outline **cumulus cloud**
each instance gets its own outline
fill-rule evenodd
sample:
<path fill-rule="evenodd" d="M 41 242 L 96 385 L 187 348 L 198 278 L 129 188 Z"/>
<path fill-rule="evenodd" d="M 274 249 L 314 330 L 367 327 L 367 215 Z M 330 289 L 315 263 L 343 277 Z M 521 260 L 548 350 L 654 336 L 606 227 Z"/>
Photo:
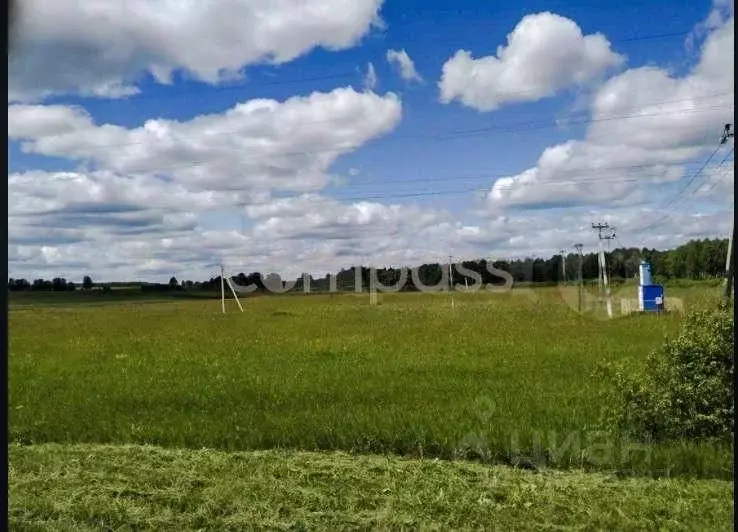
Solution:
<path fill-rule="evenodd" d="M 137 129 L 98 123 L 82 108 L 56 105 L 11 105 L 8 110 L 8 138 L 19 141 L 26 152 L 75 160 L 92 169 L 64 172 L 36 171 L 8 175 L 9 212 L 9 268 L 16 275 L 38 275 L 55 270 L 69 277 L 68 270 L 94 272 L 109 279 L 129 276 L 162 275 L 166 272 L 197 271 L 198 279 L 205 275 L 203 265 L 221 260 L 246 266 L 255 260 L 288 262 L 285 255 L 300 249 L 283 224 L 275 226 L 278 232 L 271 238 L 263 232 L 267 221 L 254 216 L 254 225 L 231 239 L 222 238 L 228 232 L 209 229 L 203 218 L 221 220 L 242 208 L 270 205 L 276 195 L 320 190 L 330 182 L 329 168 L 338 157 L 393 129 L 401 118 L 402 106 L 395 94 L 382 95 L 342 88 L 326 93 L 315 93 L 282 101 L 261 99 L 244 102 L 222 113 L 200 116 L 188 121 L 150 120 Z M 331 229 L 329 218 L 313 228 L 317 233 L 351 227 L 352 219 Z"/>
<path fill-rule="evenodd" d="M 644 222 L 664 214 L 644 201 L 641 179 L 649 175 L 649 183 L 673 183 L 686 174 L 683 162 L 701 154 L 716 141 L 733 101 L 732 16 L 711 28 L 701 48 L 700 61 L 688 75 L 679 78 L 655 67 L 634 68 L 612 78 L 593 94 L 588 108 L 593 118 L 583 139 L 548 147 L 532 168 L 497 181 L 485 201 L 482 219 L 461 223 L 451 213 L 421 206 L 370 201 L 342 201 L 328 197 L 323 189 L 334 180 L 332 166 L 340 157 L 393 130 L 402 118 L 402 105 L 397 96 L 344 88 L 282 100 L 259 99 L 243 102 L 227 110 L 182 121 L 153 119 L 133 129 L 100 122 L 79 106 L 16 104 L 8 108 L 8 136 L 29 153 L 58 157 L 81 163 L 75 171 L 10 172 L 8 178 L 8 263 L 10 276 L 80 279 L 85 273 L 97 280 L 140 279 L 144 280 L 201 279 L 218 275 L 216 263 L 227 263 L 231 272 L 275 272 L 290 278 L 306 271 L 317 275 L 358 264 L 405 265 L 446 261 L 448 256 L 491 258 L 549 256 L 577 241 L 593 242 L 589 221 L 601 218 L 619 227 L 623 245 L 669 247 L 690 239 L 729 231 L 729 205 L 716 209 L 732 191 L 732 173 L 709 168 L 690 208 L 676 209 L 646 236 L 638 233 Z M 87 33 L 47 27 L 39 35 L 54 35 L 61 54 L 71 49 L 90 54 L 90 64 L 72 63 L 69 76 L 53 64 L 45 84 L 36 85 L 28 71 L 24 91 L 134 91 L 132 73 L 148 69 L 165 81 L 172 68 L 186 68 L 207 80 L 227 75 L 246 57 L 289 58 L 290 43 L 268 38 L 274 28 L 261 28 L 254 35 L 224 32 L 201 50 L 187 50 L 177 36 L 132 31 L 142 19 L 106 22 L 106 6 L 84 4 Z M 333 20 L 354 20 L 358 3 L 347 3 L 345 13 L 336 13 L 333 4 L 302 2 L 293 11 L 297 20 L 272 18 L 286 42 L 294 38 L 290 32 L 311 20 L 302 8 L 326 6 Z M 496 59 L 505 65 L 504 73 L 517 72 L 509 57 L 527 57 L 513 38 Z M 219 14 L 221 7 L 164 3 L 163 13 L 202 11 Z M 221 61 L 216 52 L 231 37 L 246 47 Z M 288 4 L 250 2 L 247 12 L 266 12 Z M 325 23 L 314 18 L 315 43 L 328 41 Z M 370 9 L 360 24 L 346 34 L 359 35 L 375 14 Z M 205 26 L 192 23 L 198 39 L 208 40 Z M 523 210 L 514 207 L 543 205 L 552 208 Z M 589 74 L 574 78 L 576 83 L 594 79 Z M 233 219 L 243 220 L 240 230 L 234 230 Z M 138 13 L 138 2 L 125 7 Z"/>
<path fill-rule="evenodd" d="M 713 0 L 712 9 L 706 19 L 697 24 L 693 30 L 688 35 L 685 42 L 686 46 L 689 51 L 693 50 L 697 41 L 713 30 L 723 26 L 734 12 L 734 4 L 733 0 Z"/>
<path fill-rule="evenodd" d="M 440 214 L 433 212 L 425 212 L 413 206 L 387 205 L 366 201 L 344 204 L 332 199 L 313 194 L 276 200 L 268 204 L 247 207 L 247 214 L 253 218 L 261 220 L 254 230 L 258 234 L 274 236 L 278 235 L 284 238 L 325 238 L 350 239 L 366 235 L 368 231 L 380 237 L 392 237 L 403 224 L 416 231 L 421 231 L 440 219 Z"/>
<path fill-rule="evenodd" d="M 532 256 L 549 256 L 577 241 L 591 242 L 591 228 L 583 222 L 604 217 L 602 210 L 580 209 L 506 213 L 471 225 L 461 224 L 448 212 L 416 206 L 359 201 L 346 204 L 316 193 L 264 200 L 244 209 L 252 224 L 244 230 L 206 229 L 194 213 L 213 204 L 211 198 L 179 198 L 165 184 L 142 205 L 144 198 L 111 192 L 110 175 L 84 176 L 74 173 L 57 174 L 40 172 L 33 175 L 10 176 L 9 262 L 10 277 L 49 277 L 58 275 L 77 280 L 87 273 L 97 280 L 137 279 L 167 281 L 172 274 L 181 279 L 202 279 L 217 275 L 216 264 L 224 262 L 232 273 L 257 271 L 278 273 L 284 278 L 294 278 L 304 272 L 320 275 L 359 264 L 379 266 L 410 266 L 430 262 L 445 262 L 449 254 L 459 257 L 495 259 Z M 668 247 L 687 239 L 729 230 L 729 217 L 726 212 L 676 212 L 665 224 L 634 242 L 625 239 L 624 245 Z M 607 208 L 604 219 L 618 226 L 624 235 L 636 233 L 643 219 L 656 213 L 649 207 L 623 206 Z M 76 183 L 69 192 L 54 186 L 48 191 L 45 203 L 28 204 L 29 199 L 40 195 L 45 188 L 27 183 L 35 179 L 40 183 L 58 181 Z M 167 208 L 181 201 L 180 208 Z"/>
<path fill-rule="evenodd" d="M 497 180 L 488 194 L 487 204 L 491 213 L 517 205 L 610 203 L 628 198 L 651 187 L 650 199 L 664 196 L 663 183 L 675 182 L 688 173 L 684 164 L 706 154 L 716 146 L 723 124 L 732 121 L 734 99 L 733 92 L 733 16 L 711 32 L 702 45 L 700 61 L 686 76 L 676 77 L 664 69 L 648 66 L 629 69 L 610 79 L 595 92 L 590 105 L 591 119 L 583 140 L 571 140 L 545 149 L 535 165 L 515 175 Z"/>
<path fill-rule="evenodd" d="M 588 83 L 598 79 L 608 70 L 621 65 L 625 58 L 612 51 L 609 41 L 602 34 L 583 35 L 578 25 L 570 19 L 548 12 L 525 16 L 508 36 L 506 47 L 500 45 L 496 55 L 474 59 L 469 51 L 459 50 L 443 65 L 442 76 L 439 84 L 441 101 L 446 104 L 456 100 L 469 107 L 482 111 L 491 111 L 509 103 L 533 101 L 550 96 L 563 89 Z"/>
<path fill-rule="evenodd" d="M 48 215 L 91 213 L 97 216 L 108 214 L 113 215 L 146 211 L 153 205 L 162 210 L 179 211 L 216 207 L 225 199 L 224 194 L 218 194 L 208 191 L 194 193 L 182 185 L 163 181 L 149 175 L 120 175 L 108 171 L 82 172 L 58 172 L 33 171 L 13 174 L 8 175 L 8 190 L 9 198 L 8 213 L 10 217 L 36 217 Z"/>
<path fill-rule="evenodd" d="M 155 277 L 166 281 L 172 274 L 201 278 L 209 276 L 208 266 L 222 261 L 233 270 L 275 272 L 285 276 L 295 276 L 305 271 L 319 274 L 354 265 L 372 263 L 407 265 L 443 258 L 450 249 L 471 251 L 464 243 L 469 229 L 454 222 L 448 213 L 406 205 L 388 205 L 365 201 L 346 204 L 318 194 L 307 194 L 286 198 L 265 199 L 245 209 L 245 215 L 254 222 L 243 231 L 207 230 L 196 215 L 204 209 L 218 210 L 218 200 L 208 196 L 193 198 L 186 195 L 179 197 L 171 183 L 159 184 L 130 183 L 128 189 L 122 190 L 115 186 L 116 176 L 36 172 L 10 176 L 9 193 L 13 200 L 9 218 L 9 275 L 38 276 L 47 273 L 69 277 L 91 272 L 97 279 Z M 42 183 L 53 183 L 45 189 Z"/>
<path fill-rule="evenodd" d="M 616 225 L 625 237 L 621 245 L 651 246 L 665 248 L 681 244 L 686 240 L 729 230 L 729 207 L 722 211 L 693 209 L 673 213 L 662 225 L 646 235 L 639 235 L 637 242 L 628 241 L 628 235 L 638 234 L 644 219 L 659 214 L 652 206 L 610 205 L 605 210 L 587 207 L 509 213 L 484 220 L 472 225 L 464 225 L 447 212 L 404 205 L 384 205 L 371 202 L 344 204 L 320 195 L 304 195 L 300 197 L 276 200 L 267 205 L 250 209 L 249 215 L 258 222 L 249 233 L 253 245 L 259 249 L 277 244 L 258 261 L 262 269 L 298 275 L 301 271 L 326 272 L 357 264 L 392 265 L 419 265 L 425 262 L 446 262 L 449 253 L 456 257 L 499 259 L 505 258 L 548 257 L 563 249 L 571 249 L 574 242 L 590 242 L 593 249 L 596 245 L 589 222 L 594 219 L 602 219 Z"/>
<path fill-rule="evenodd" d="M 386 56 L 387 61 L 397 69 L 402 79 L 409 82 L 422 82 L 423 80 L 419 73 L 418 73 L 412 60 L 404 49 L 398 50 L 391 49 L 387 51 Z"/>
<path fill-rule="evenodd" d="M 401 101 L 392 93 L 381 96 L 372 92 L 358 92 L 350 88 L 340 88 L 327 93 L 315 93 L 282 101 L 258 99 L 241 103 L 222 113 L 199 116 L 186 122 L 158 119 L 148 120 L 143 126 L 131 129 L 111 124 L 96 124 L 83 109 L 54 105 L 11 105 L 8 110 L 8 138 L 22 141 L 22 149 L 27 152 L 82 161 L 122 175 L 152 175 L 173 180 L 191 192 L 212 191 L 230 191 L 235 201 L 246 202 L 249 194 L 273 190 L 294 191 L 318 190 L 328 183 L 327 169 L 340 155 L 354 150 L 368 141 L 392 130 L 402 117 Z"/>
<path fill-rule="evenodd" d="M 62 2 L 51 0 L 29 0 L 22 3 L 17 24 L 17 41 L 8 66 L 9 101 L 28 101 L 59 93 L 77 93 L 107 97 L 118 97 L 137 92 L 136 83 L 144 74 L 150 74 L 162 83 L 169 83 L 177 70 L 210 84 L 238 76 L 243 67 L 259 63 L 285 63 L 318 47 L 336 51 L 353 46 L 376 25 L 382 24 L 378 14 L 383 0 L 304 0 L 296 3 L 289 0 L 229 0 L 214 2 L 196 2 L 129 0 L 124 2 L 89 0 Z"/>

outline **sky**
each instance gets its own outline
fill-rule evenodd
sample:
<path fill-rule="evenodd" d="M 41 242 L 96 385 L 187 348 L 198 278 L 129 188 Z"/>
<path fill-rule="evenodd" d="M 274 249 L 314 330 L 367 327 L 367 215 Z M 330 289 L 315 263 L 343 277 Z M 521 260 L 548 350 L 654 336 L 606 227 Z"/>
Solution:
<path fill-rule="evenodd" d="M 8 277 L 159 281 L 171 278 L 202 280 L 218 275 L 218 263 L 232 272 L 322 275 L 359 264 L 397 267 L 475 258 L 502 259 L 551 256 L 582 242 L 585 253 L 599 246 L 593 222 L 605 222 L 617 228 L 613 246 L 668 249 L 694 238 L 725 238 L 731 229 L 733 198 L 732 140 L 720 145 L 724 124 L 734 122 L 734 4 L 728 0 L 624 0 L 618 4 L 576 0 L 510 2 L 402 0 L 218 0 L 213 2 L 82 0 L 72 3 L 49 0 L 27 0 L 20 14 L 8 65 Z"/>

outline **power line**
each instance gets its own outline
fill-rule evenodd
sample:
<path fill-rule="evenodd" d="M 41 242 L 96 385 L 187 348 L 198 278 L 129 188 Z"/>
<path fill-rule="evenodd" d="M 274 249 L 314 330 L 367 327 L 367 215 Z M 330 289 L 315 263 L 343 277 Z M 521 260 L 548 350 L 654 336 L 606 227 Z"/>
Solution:
<path fill-rule="evenodd" d="M 204 94 L 218 94 L 241 90 L 245 91 L 250 90 L 252 91 L 264 86 L 274 86 L 337 80 L 354 78 L 363 76 L 362 72 L 354 70 L 331 74 L 326 73 L 318 75 L 291 79 L 275 80 L 260 80 L 244 84 L 232 85 L 213 85 L 203 82 L 202 88 L 174 91 L 170 91 L 165 94 L 147 94 L 137 93 L 114 99 L 97 98 L 95 103 L 118 103 L 124 101 L 159 100 L 169 100 L 175 98 Z M 630 36 L 622 39 L 609 40 L 610 44 L 640 42 L 680 36 L 685 37 L 692 31 L 680 31 Z M 412 58 L 431 57 L 431 53 L 414 53 Z M 258 67 L 265 65 L 253 64 L 247 64 L 242 69 Z M 434 39 L 434 42 L 455 42 L 458 40 Z M 373 58 L 374 61 L 385 60 L 384 55 L 380 58 Z M 521 94 L 532 91 L 520 91 Z"/>
<path fill-rule="evenodd" d="M 403 14 L 416 13 L 420 12 L 425 13 L 441 13 L 446 14 L 450 12 L 457 14 L 473 15 L 478 18 L 484 15 L 497 16 L 501 13 L 512 12 L 517 11 L 525 13 L 526 9 L 518 5 L 513 6 L 494 3 L 488 5 L 493 6 L 493 9 L 467 9 L 456 7 L 432 7 L 430 6 L 421 8 L 403 7 Z M 590 8 L 591 4 L 586 2 L 582 3 L 562 2 L 549 2 L 549 9 L 554 10 L 558 10 L 585 7 Z M 617 4 L 600 4 L 596 7 L 603 12 L 610 7 L 616 7 L 620 13 L 623 7 L 641 7 L 642 3 L 637 1 L 631 2 L 624 1 Z M 428 22 L 424 20 L 414 18 L 393 22 L 392 27 L 403 27 Z"/>
<path fill-rule="evenodd" d="M 699 169 L 694 174 L 688 178 L 687 182 L 683 188 L 668 202 L 664 209 L 669 209 L 682 195 L 689 187 L 701 174 L 712 160 L 723 144 L 718 144 L 714 150 L 710 154 Z M 656 220 L 641 228 L 641 231 L 646 231 L 658 226 L 659 225 L 669 218 L 672 212 L 668 211 L 665 214 Z M 719 167 L 724 163 L 728 156 L 717 166 Z"/>
<path fill-rule="evenodd" d="M 394 185 L 401 184 L 426 183 L 428 184 L 436 182 L 486 180 L 511 177 L 511 173 L 489 173 L 432 178 L 428 177 L 406 179 L 390 176 L 383 176 L 383 183 Z M 564 175 L 571 177 L 578 176 L 591 176 L 593 172 L 625 171 L 626 172 L 639 169 L 652 168 L 663 165 L 648 163 L 650 164 L 602 166 L 574 172 L 568 172 Z M 592 182 L 613 182 L 613 178 L 601 177 L 596 177 L 589 179 L 582 179 L 575 182 L 545 181 L 539 183 L 544 186 L 559 183 L 574 184 Z M 347 188 L 358 188 L 378 184 L 374 183 L 352 182 L 335 187 L 339 190 Z M 614 182 L 626 182 L 643 178 L 656 177 L 648 175 L 639 177 L 629 178 L 621 176 L 614 178 Z M 669 161 L 668 166 L 675 166 L 690 163 L 693 158 Z"/>
<path fill-rule="evenodd" d="M 577 179 L 550 181 L 542 181 L 535 184 L 536 187 L 608 183 L 632 183 L 662 176 L 658 174 L 648 174 L 628 177 L 622 176 L 585 178 L 595 172 L 618 170 L 626 172 L 644 168 L 651 168 L 662 165 L 652 164 L 642 164 L 640 165 L 621 165 L 601 167 L 563 174 L 563 176 L 573 177 L 582 176 L 581 180 Z M 442 182 L 451 182 L 485 180 L 493 180 L 490 184 L 482 188 L 463 189 L 459 192 L 472 192 L 482 190 L 488 190 L 495 185 L 495 181 L 501 178 L 510 177 L 510 173 L 497 173 L 485 174 L 463 175 L 434 178 L 429 177 L 405 179 L 398 177 L 386 176 L 382 182 L 351 183 L 334 186 L 331 190 L 337 192 L 346 189 L 380 185 L 430 184 Z M 693 159 L 685 159 L 670 162 L 670 165 L 680 165 L 688 163 Z M 518 185 L 514 183 L 508 185 L 496 185 L 497 189 L 509 189 L 514 188 Z M 240 188 L 227 189 L 237 191 L 242 189 Z"/>
<path fill-rule="evenodd" d="M 415 192 L 408 193 L 365 195 L 349 197 L 344 197 L 336 196 L 336 199 L 349 200 L 357 200 L 410 197 L 439 196 L 470 193 L 477 192 L 489 192 L 495 184 L 493 183 L 488 186 L 463 189 Z M 647 175 L 649 176 L 628 177 L 582 179 L 577 180 L 541 182 L 534 184 L 535 188 L 554 186 L 579 185 L 606 183 L 612 183 L 616 184 L 641 182 L 650 177 L 660 177 L 660 175 Z M 498 190 L 514 189 L 518 186 L 515 182 L 508 185 L 496 185 Z"/>
<path fill-rule="evenodd" d="M 706 188 L 702 189 L 702 193 L 705 195 L 709 194 L 712 190 L 712 189 L 716 187 L 720 181 L 719 179 L 713 181 Z M 734 149 L 732 148 L 725 157 L 715 168 L 719 168 L 734 154 Z M 726 168 L 722 175 L 728 177 L 730 168 Z"/>
<path fill-rule="evenodd" d="M 245 160 L 256 160 L 266 158 L 298 156 L 325 153 L 350 151 L 364 147 L 373 141 L 406 140 L 416 139 L 435 141 L 443 141 L 494 132 L 507 133 L 547 128 L 558 125 L 555 121 L 531 121 L 505 126 L 494 126 L 454 131 L 444 134 L 391 135 L 380 139 L 372 139 L 364 143 L 289 152 L 259 154 Z M 678 112 L 670 111 L 621 115 L 614 115 L 579 121 L 576 123 L 591 123 L 657 116 L 667 114 L 672 116 L 697 113 L 732 108 L 732 105 L 725 105 L 691 109 Z M 147 171 L 184 169 L 212 163 L 212 161 L 196 160 L 180 164 L 158 166 L 157 169 Z M 91 148 L 109 148 L 142 145 L 151 143 L 151 141 L 136 141 L 137 142 L 100 145 Z M 217 150 L 245 150 L 249 148 L 220 146 Z M 100 156 L 86 157 L 72 157 L 74 159 L 100 159 Z M 188 136 L 181 136 L 178 138 L 188 138 Z M 134 170 L 128 173 L 136 173 Z M 232 134 L 236 132 L 226 132 Z"/>
<path fill-rule="evenodd" d="M 579 120 L 567 122 L 566 125 L 586 124 L 611 121 L 658 116 L 666 114 L 672 115 L 680 115 L 732 108 L 733 104 L 727 105 L 695 108 L 687 110 L 677 111 L 672 110 L 652 113 L 635 113 L 631 114 L 615 115 L 593 118 L 585 117 Z M 498 131 L 507 133 L 519 131 L 526 131 L 539 128 L 528 128 L 504 126 L 490 126 L 487 127 L 464 130 L 460 132 L 464 136 L 471 134 L 482 133 L 486 133 L 494 131 Z M 544 121 L 532 122 L 518 124 L 515 126 L 521 126 L 530 125 L 546 127 L 552 125 L 561 125 L 557 122 Z M 448 137 L 430 137 L 433 138 L 450 138 Z M 448 135 L 456 135 L 456 133 L 451 133 Z M 420 138 L 427 138 L 421 135 Z"/>
<path fill-rule="evenodd" d="M 524 126 L 540 126 L 544 127 L 559 126 L 561 122 L 554 119 L 515 122 L 508 124 L 486 126 L 478 128 L 453 130 L 445 134 L 452 135 L 463 135 L 469 133 L 483 133 L 497 131 L 505 133 L 530 130 Z M 715 105 L 707 107 L 701 107 L 679 111 L 667 110 L 655 113 L 634 113 L 591 118 L 584 116 L 575 120 L 565 121 L 563 125 L 575 125 L 596 122 L 671 114 L 688 113 L 703 111 L 715 110 Z M 695 97 L 674 99 L 659 100 L 643 105 L 643 109 L 674 103 L 701 101 L 733 95 L 733 92 L 716 92 Z M 94 148 L 116 148 L 151 144 L 152 140 L 148 140 L 95 144 Z M 295 124 L 298 126 L 328 124 L 333 123 L 344 122 L 350 117 L 342 116 L 333 118 L 318 120 L 300 121 Z M 236 135 L 242 132 L 243 128 L 239 129 L 230 129 L 208 134 L 207 138 L 225 135 Z M 405 139 L 442 137 L 443 133 L 437 134 L 406 135 L 393 137 Z M 171 140 L 194 138 L 192 134 L 179 134 Z M 726 108 L 732 104 L 726 103 L 716 107 L 717 109 Z M 127 134 L 137 129 L 126 129 Z M 233 148 L 223 147 L 227 149 L 244 149 L 240 147 Z M 109 124 L 94 126 L 99 128 Z M 523 94 L 531 91 L 519 91 Z M 172 119 L 166 122 L 174 122 Z"/>
<path fill-rule="evenodd" d="M 469 188 L 410 192 L 404 193 L 386 193 L 366 194 L 343 196 L 334 194 L 329 196 L 323 195 L 318 197 L 326 200 L 345 201 L 364 201 L 386 199 L 392 199 L 449 196 L 473 193 L 487 193 L 493 188 L 494 182 L 486 186 Z M 536 189 L 551 187 L 567 186 L 596 185 L 602 183 L 624 184 L 641 182 L 653 177 L 662 177 L 658 175 L 643 175 L 627 177 L 597 178 L 587 178 L 553 181 L 546 181 L 534 184 Z M 177 207 L 147 207 L 146 211 L 165 212 L 182 212 L 183 206 Z M 49 215 L 63 212 L 63 210 L 51 210 L 47 211 L 38 211 L 10 216 L 19 217 L 42 215 Z M 517 183 L 511 183 L 504 185 L 496 185 L 497 190 L 509 190 L 517 187 Z M 249 203 L 237 202 L 224 207 L 233 208 L 247 207 Z M 302 196 L 292 196 L 271 198 L 274 200 L 287 199 L 298 199 Z M 319 192 L 308 193 L 318 195 Z M 714 165 L 715 169 L 721 165 Z M 571 175 L 584 175 L 582 174 L 567 174 Z M 561 207 L 570 207 L 569 204 Z M 208 210 L 203 208 L 198 210 Z"/>

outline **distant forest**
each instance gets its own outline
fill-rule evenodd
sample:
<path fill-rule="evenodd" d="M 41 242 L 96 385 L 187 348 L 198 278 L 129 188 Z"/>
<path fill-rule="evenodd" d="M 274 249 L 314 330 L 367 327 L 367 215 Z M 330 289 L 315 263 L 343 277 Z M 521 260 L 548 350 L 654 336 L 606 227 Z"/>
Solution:
<path fill-rule="evenodd" d="M 614 284 L 638 276 L 640 260 L 646 260 L 651 264 L 654 282 L 659 283 L 672 279 L 707 279 L 721 277 L 724 273 L 728 241 L 724 239 L 705 239 L 690 241 L 674 249 L 661 251 L 655 249 L 619 248 L 606 253 L 608 274 Z M 491 268 L 485 259 L 461 262 L 454 265 L 453 283 L 462 285 L 467 281 L 472 284 L 475 280 L 459 272 L 459 265 L 480 275 L 483 283 L 503 284 L 504 278 L 494 274 L 494 269 L 510 273 L 515 283 L 559 283 L 563 281 L 574 281 L 578 279 L 579 258 L 577 254 L 571 253 L 564 258 L 560 254 L 547 259 L 526 258 L 522 260 L 494 261 Z M 117 286 L 139 286 L 142 291 L 220 290 L 220 276 L 204 281 L 178 280 L 173 276 L 168 283 L 94 283 L 90 276 L 85 276 L 80 285 L 59 277 L 48 280 L 8 279 L 8 291 L 30 291 L 111 290 Z M 320 278 L 310 277 L 310 291 L 328 291 L 332 284 L 340 290 L 353 290 L 355 286 L 355 267 L 338 272 L 332 282 L 331 275 Z M 438 285 L 448 264 L 431 263 L 418 267 L 418 278 L 425 286 Z M 596 252 L 582 255 L 582 276 L 585 281 L 596 279 L 598 275 L 598 261 Z M 248 274 L 240 273 L 232 278 L 235 283 L 241 285 L 255 285 L 258 291 L 264 291 L 264 277 L 259 271 Z M 377 279 L 384 284 L 389 286 L 400 279 L 400 269 L 377 268 Z M 369 283 L 369 267 L 361 267 L 362 287 L 366 288 Z M 303 291 L 303 277 L 299 277 L 291 291 Z M 403 289 L 410 290 L 415 289 L 409 275 Z M 564 279 L 564 262 L 566 270 Z"/>

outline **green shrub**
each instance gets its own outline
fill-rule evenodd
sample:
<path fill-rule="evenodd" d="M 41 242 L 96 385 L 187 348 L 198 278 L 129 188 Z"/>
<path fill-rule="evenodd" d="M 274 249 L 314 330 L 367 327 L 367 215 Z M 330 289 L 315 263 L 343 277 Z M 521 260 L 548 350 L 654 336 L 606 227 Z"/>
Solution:
<path fill-rule="evenodd" d="M 609 428 L 629 437 L 642 440 L 659 441 L 683 439 L 701 440 L 732 439 L 734 429 L 734 395 L 733 386 L 734 364 L 734 315 L 732 305 L 722 304 L 717 309 L 693 311 L 687 315 L 679 335 L 674 340 L 667 340 L 663 346 L 648 357 L 645 368 L 637 373 L 621 367 L 608 366 L 605 371 L 612 379 L 611 396 L 613 408 L 606 416 L 605 421 Z"/>

